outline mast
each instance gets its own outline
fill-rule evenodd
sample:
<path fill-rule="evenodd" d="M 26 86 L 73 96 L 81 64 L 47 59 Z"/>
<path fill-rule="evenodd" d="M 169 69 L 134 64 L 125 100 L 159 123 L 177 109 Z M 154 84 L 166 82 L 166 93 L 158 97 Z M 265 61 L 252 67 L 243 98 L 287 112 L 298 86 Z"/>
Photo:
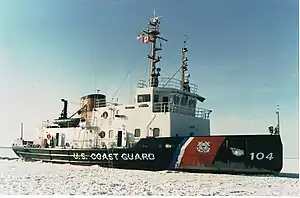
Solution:
<path fill-rule="evenodd" d="M 157 87 L 159 83 L 158 76 L 159 78 L 160 74 L 161 68 L 155 66 L 161 60 L 161 56 L 158 56 L 158 51 L 162 50 L 161 42 L 159 47 L 158 48 L 158 40 L 160 40 L 167 41 L 167 40 L 159 36 L 160 35 L 159 26 L 160 24 L 159 17 L 154 15 L 150 20 L 148 24 L 148 30 L 143 32 L 138 35 L 137 39 L 138 39 L 142 38 L 142 42 L 147 44 L 150 43 L 151 45 L 151 54 L 147 56 L 150 60 L 150 64 L 149 83 L 149 87 Z"/>
<path fill-rule="evenodd" d="M 189 79 L 190 75 L 187 73 L 188 69 L 188 61 L 187 54 L 188 50 L 187 45 L 187 35 L 185 35 L 186 39 L 184 40 L 184 44 L 182 50 L 181 67 L 181 90 L 190 92 Z"/>

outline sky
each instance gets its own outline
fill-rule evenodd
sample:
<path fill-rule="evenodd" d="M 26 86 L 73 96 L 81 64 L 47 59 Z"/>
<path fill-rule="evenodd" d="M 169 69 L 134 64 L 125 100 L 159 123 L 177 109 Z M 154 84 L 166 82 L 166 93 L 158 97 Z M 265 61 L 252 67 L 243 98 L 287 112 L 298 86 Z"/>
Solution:
<path fill-rule="evenodd" d="M 184 35 L 188 34 L 189 60 L 189 71 L 191 75 L 191 82 L 199 85 L 199 94 L 206 98 L 201 107 L 211 109 L 211 134 L 257 134 L 268 133 L 268 125 L 276 125 L 276 104 L 280 106 L 281 133 L 286 157 L 295 157 L 299 156 L 298 103 L 298 54 L 299 5 L 297 0 L 226 0 L 194 0 L 184 1 L 176 0 L 168 1 L 154 0 L 150 2 L 145 0 L 45 0 L 41 1 L 37 0 L 0 0 L 0 117 L 1 131 L 0 146 L 11 145 L 13 139 L 19 137 L 20 122 L 24 122 L 25 139 L 35 138 L 37 128 L 42 120 L 57 118 L 63 106 L 60 99 L 64 98 L 70 100 L 69 109 L 70 114 L 79 108 L 78 103 L 81 96 L 94 92 L 99 89 L 111 99 L 119 87 L 120 90 L 117 95 L 119 102 L 131 103 L 137 80 L 147 78 L 150 62 L 146 59 L 150 47 L 136 40 L 137 33 L 147 28 L 147 23 L 154 10 L 161 18 L 161 34 L 169 41 L 163 44 L 162 59 L 160 64 L 162 76 L 172 76 L 180 66 L 180 49 L 183 43 Z M 121 84 L 127 72 L 130 72 L 123 84 Z"/>

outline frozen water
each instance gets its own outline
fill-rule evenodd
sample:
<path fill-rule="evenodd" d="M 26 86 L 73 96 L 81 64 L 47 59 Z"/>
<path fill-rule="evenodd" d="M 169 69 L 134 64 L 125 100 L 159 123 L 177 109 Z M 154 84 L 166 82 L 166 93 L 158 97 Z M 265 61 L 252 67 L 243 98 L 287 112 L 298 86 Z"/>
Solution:
<path fill-rule="evenodd" d="M 170 195 L 267 195 L 271 196 L 294 195 L 299 195 L 299 179 L 294 178 L 272 177 L 261 177 L 241 176 L 227 175 L 205 174 L 183 173 L 166 171 L 156 172 L 102 168 L 98 166 L 76 166 L 65 164 L 64 165 L 35 162 L 24 162 L 17 160 L 0 160 L 0 194 L 19 195 L 55 194 L 72 195 Z"/>

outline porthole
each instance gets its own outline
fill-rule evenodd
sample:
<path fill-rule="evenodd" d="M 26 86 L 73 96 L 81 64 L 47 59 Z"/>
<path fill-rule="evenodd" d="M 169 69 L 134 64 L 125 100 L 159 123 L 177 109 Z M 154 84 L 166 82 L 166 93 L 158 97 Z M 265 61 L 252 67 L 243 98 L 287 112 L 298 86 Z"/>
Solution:
<path fill-rule="evenodd" d="M 139 129 L 135 129 L 134 132 L 134 136 L 136 137 L 140 137 L 141 135 L 141 130 Z"/>
<path fill-rule="evenodd" d="M 154 128 L 153 131 L 153 137 L 158 137 L 160 134 L 160 129 L 158 128 Z"/>
<path fill-rule="evenodd" d="M 105 137 L 105 133 L 106 132 L 102 131 L 98 134 L 100 138 L 104 138 Z"/>

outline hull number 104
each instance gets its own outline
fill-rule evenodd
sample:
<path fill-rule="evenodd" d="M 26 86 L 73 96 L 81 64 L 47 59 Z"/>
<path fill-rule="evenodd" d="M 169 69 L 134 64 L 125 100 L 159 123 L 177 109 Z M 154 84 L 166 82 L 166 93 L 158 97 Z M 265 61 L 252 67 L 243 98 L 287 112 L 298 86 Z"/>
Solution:
<path fill-rule="evenodd" d="M 262 152 L 258 152 L 258 153 L 253 152 L 251 153 L 250 154 L 250 159 L 253 160 L 264 160 L 264 159 L 268 160 L 272 160 L 274 159 L 273 154 L 272 152 L 267 154 L 266 154 Z"/>

